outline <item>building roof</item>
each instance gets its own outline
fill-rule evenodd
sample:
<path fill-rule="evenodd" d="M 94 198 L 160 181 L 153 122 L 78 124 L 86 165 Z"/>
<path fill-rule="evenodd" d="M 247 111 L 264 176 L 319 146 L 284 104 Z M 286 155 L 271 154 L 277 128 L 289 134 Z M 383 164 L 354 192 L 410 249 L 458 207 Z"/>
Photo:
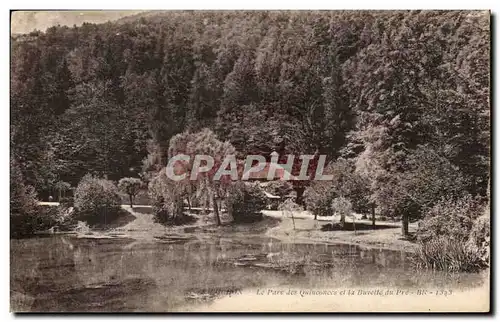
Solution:
<path fill-rule="evenodd" d="M 267 192 L 268 191 L 263 191 L 266 197 L 270 199 L 281 199 L 281 197 L 277 196 Z"/>
<path fill-rule="evenodd" d="M 285 168 L 279 164 L 272 164 L 271 162 L 267 162 L 264 168 L 257 172 L 251 172 L 247 171 L 243 173 L 248 175 L 248 180 L 268 180 L 268 173 L 270 172 L 271 166 L 274 166 L 275 168 L 274 176 L 269 180 L 293 180 L 293 175 Z"/>

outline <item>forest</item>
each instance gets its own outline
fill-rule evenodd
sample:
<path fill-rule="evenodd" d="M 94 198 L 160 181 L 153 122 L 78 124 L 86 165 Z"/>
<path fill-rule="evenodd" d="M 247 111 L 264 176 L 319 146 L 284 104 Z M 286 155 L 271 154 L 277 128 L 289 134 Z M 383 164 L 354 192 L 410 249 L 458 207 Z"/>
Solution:
<path fill-rule="evenodd" d="M 11 74 L 10 93 L 11 129 L 11 211 L 24 208 L 19 198 L 34 194 L 45 201 L 61 184 L 76 187 L 87 174 L 117 182 L 122 178 L 134 177 L 151 184 L 182 141 L 197 133 L 244 158 L 248 154 L 264 155 L 268 160 L 274 151 L 280 156 L 306 154 L 327 156 L 327 168 L 334 176 L 334 181 L 304 181 L 293 184 L 297 203 L 317 216 L 328 215 L 345 198 L 356 212 L 398 218 L 402 221 L 402 235 L 409 236 L 409 222 L 422 221 L 419 238 L 423 241 L 441 236 L 470 241 L 472 230 L 484 248 L 484 236 L 477 237 L 478 230 L 489 236 L 490 137 L 490 16 L 487 12 L 462 11 L 173 11 L 141 14 L 102 24 L 85 23 L 79 27 L 55 26 L 45 30 L 11 36 Z"/>

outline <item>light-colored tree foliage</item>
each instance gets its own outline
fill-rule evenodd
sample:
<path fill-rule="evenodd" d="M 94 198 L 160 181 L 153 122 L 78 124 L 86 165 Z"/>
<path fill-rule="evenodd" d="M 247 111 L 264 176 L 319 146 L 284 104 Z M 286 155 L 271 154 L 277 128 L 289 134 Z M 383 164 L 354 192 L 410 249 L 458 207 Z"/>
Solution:
<path fill-rule="evenodd" d="M 121 178 L 118 183 L 118 187 L 122 192 L 126 193 L 129 198 L 130 207 L 133 208 L 133 203 L 135 196 L 139 193 L 143 186 L 143 182 L 138 178 Z"/>
<path fill-rule="evenodd" d="M 211 203 L 216 220 L 217 225 L 221 225 L 220 214 L 220 208 L 230 186 L 233 182 L 229 176 L 223 176 L 218 180 L 214 180 L 215 175 L 226 156 L 236 154 L 235 148 L 227 141 L 223 142 L 218 139 L 214 132 L 208 129 L 204 129 L 196 133 L 185 132 L 174 136 L 170 141 L 169 152 L 170 157 L 181 153 L 190 156 L 190 161 L 181 163 L 183 171 L 186 175 L 185 179 L 178 181 L 177 185 L 182 195 L 191 198 L 193 194 L 201 200 L 204 206 Z M 211 156 L 214 160 L 214 166 L 212 170 L 195 174 L 194 180 L 191 180 L 191 171 L 193 168 L 193 164 L 197 155 Z"/>
<path fill-rule="evenodd" d="M 284 202 L 280 204 L 278 209 L 282 212 L 282 216 L 287 218 L 291 218 L 292 219 L 293 227 L 294 231 L 296 228 L 295 223 L 295 219 L 294 215 L 295 213 L 304 211 L 304 208 L 296 203 L 290 198 L 289 198 L 284 201 Z"/>
<path fill-rule="evenodd" d="M 345 228 L 345 220 L 347 216 L 355 218 L 352 215 L 352 204 L 347 198 L 340 196 L 341 197 L 337 197 L 332 200 L 332 206 L 331 206 L 335 214 L 340 216 L 340 222 L 341 228 Z M 356 224 L 354 223 L 354 219 L 353 218 L 353 223 Z"/>

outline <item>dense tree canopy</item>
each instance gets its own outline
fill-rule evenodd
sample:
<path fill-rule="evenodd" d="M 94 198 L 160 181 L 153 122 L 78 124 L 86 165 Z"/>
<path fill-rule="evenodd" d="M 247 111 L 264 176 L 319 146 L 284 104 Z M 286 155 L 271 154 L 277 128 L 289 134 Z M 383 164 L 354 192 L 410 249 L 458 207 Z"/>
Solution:
<path fill-rule="evenodd" d="M 186 131 L 195 133 L 204 128 L 212 130 L 222 142 L 229 141 L 239 156 L 258 153 L 268 157 L 273 150 L 281 154 L 326 154 L 331 162 L 341 156 L 351 159 L 370 190 L 370 200 L 395 212 L 403 211 L 415 217 L 421 207 L 431 207 L 436 200 L 431 196 L 453 193 L 451 177 L 472 194 L 486 195 L 489 178 L 489 14 L 482 12 L 443 11 L 341 12 L 179 12 L 140 15 L 106 24 L 85 24 L 80 27 L 60 26 L 12 37 L 11 72 L 11 136 L 13 155 L 27 183 L 34 186 L 41 195 L 58 181 L 76 184 L 85 173 L 104 175 L 113 180 L 141 175 L 142 170 L 161 169 L 168 162 L 170 138 Z M 419 171 L 430 170 L 437 164 L 445 171 L 432 173 L 441 179 L 432 185 L 433 194 L 419 194 L 419 201 L 411 200 L 410 195 L 429 183 L 420 181 Z M 394 191 L 394 182 L 405 187 Z"/>

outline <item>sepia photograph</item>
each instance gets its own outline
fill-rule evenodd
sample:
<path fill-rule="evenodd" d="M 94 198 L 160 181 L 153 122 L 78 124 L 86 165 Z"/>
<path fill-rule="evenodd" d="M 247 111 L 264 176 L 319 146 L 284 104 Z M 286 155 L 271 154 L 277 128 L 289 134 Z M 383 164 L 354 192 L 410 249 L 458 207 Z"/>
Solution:
<path fill-rule="evenodd" d="M 10 10 L 10 121 L 10 242 L 9 275 L 10 313 L 169 312 L 473 312 L 490 313 L 491 76 L 492 12 L 484 10 Z"/>

